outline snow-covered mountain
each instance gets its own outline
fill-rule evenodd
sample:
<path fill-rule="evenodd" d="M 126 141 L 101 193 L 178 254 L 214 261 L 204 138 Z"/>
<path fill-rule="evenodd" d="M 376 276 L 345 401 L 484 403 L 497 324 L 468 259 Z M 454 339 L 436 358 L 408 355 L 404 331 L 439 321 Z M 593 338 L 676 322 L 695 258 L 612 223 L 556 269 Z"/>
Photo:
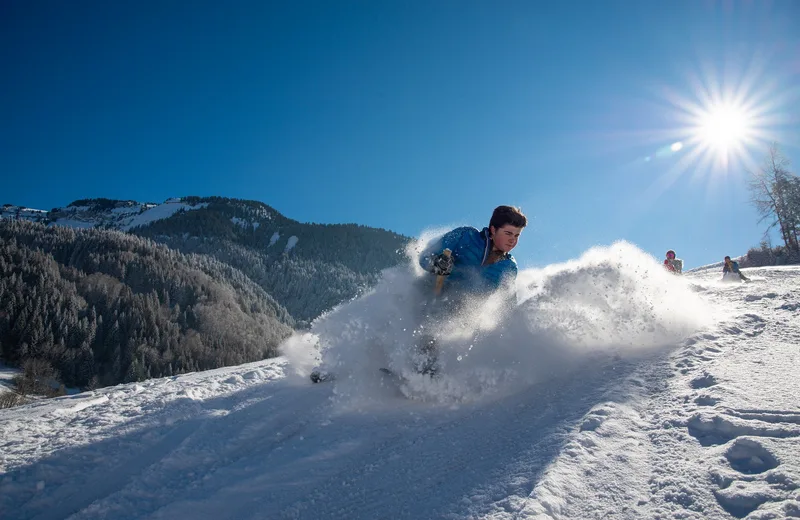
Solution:
<path fill-rule="evenodd" d="M 36 222 L 43 222 L 47 220 L 48 216 L 48 212 L 45 210 L 34 209 L 10 204 L 5 204 L 0 207 L 0 219 L 13 219 L 26 220 Z"/>
<path fill-rule="evenodd" d="M 375 283 L 381 270 L 396 265 L 402 260 L 403 250 L 410 238 L 382 229 L 353 224 L 326 225 L 300 222 L 286 217 L 262 202 L 218 197 L 203 197 L 189 196 L 169 199 L 160 204 L 98 198 L 77 200 L 64 207 L 45 211 L 10 205 L 3 206 L 0 218 L 30 220 L 47 224 L 77 228 L 101 228 L 128 232 L 163 243 L 186 254 L 195 253 L 211 256 L 243 272 L 283 305 L 300 324 L 306 323 L 343 301 L 348 300 Z"/>
<path fill-rule="evenodd" d="M 746 269 L 752 284 L 723 284 L 716 269 L 676 277 L 665 272 L 656 260 L 625 244 L 591 250 L 574 262 L 520 273 L 516 307 L 494 315 L 496 301 L 481 302 L 475 315 L 462 317 L 441 333 L 442 376 L 433 382 L 407 373 L 403 348 L 408 339 L 409 281 L 420 275 L 401 268 L 388 272 L 376 289 L 318 320 L 309 332 L 294 335 L 283 345 L 284 358 L 114 387 L 0 411 L 0 518 L 247 518 L 648 519 L 768 519 L 800 517 L 800 412 L 797 385 L 800 368 L 800 267 Z M 306 376 L 319 354 L 340 374 L 335 382 L 312 385 Z M 404 384 L 382 376 L 376 367 L 388 365 L 409 377 Z"/>
<path fill-rule="evenodd" d="M 203 197 L 189 196 L 169 198 L 161 204 L 147 202 L 143 203 L 130 200 L 118 200 L 101 198 L 76 200 L 65 207 L 54 208 L 48 211 L 6 204 L 0 208 L 0 218 L 32 221 L 75 228 L 97 228 L 135 231 L 147 236 L 177 236 L 194 239 L 213 239 L 224 238 L 244 245 L 274 249 L 281 252 L 302 251 L 307 248 L 316 249 L 320 244 L 303 244 L 299 249 L 297 244 L 313 233 L 317 243 L 320 237 L 319 229 L 331 234 L 340 228 L 346 228 L 351 235 L 367 234 L 374 247 L 380 247 L 385 240 L 383 236 L 390 237 L 392 258 L 395 264 L 400 257 L 397 251 L 409 239 L 385 230 L 357 225 L 333 225 L 305 224 L 288 218 L 261 202 L 220 197 Z M 208 210 L 196 213 L 190 218 L 178 218 L 186 213 L 203 209 Z M 361 256 L 371 256 L 370 247 L 361 247 Z M 346 255 L 338 261 L 349 264 L 351 259 Z M 149 231 L 156 222 L 160 224 L 155 233 Z M 165 225 L 163 221 L 170 221 L 171 225 Z"/>
<path fill-rule="evenodd" d="M 55 208 L 49 211 L 5 204 L 2 208 L 0 218 L 27 220 L 75 228 L 93 228 L 114 229 L 125 231 L 170 217 L 180 211 L 186 211 L 205 207 L 209 204 L 199 202 L 191 203 L 184 202 L 182 198 L 171 198 L 160 204 L 152 203 L 141 203 L 129 200 L 89 199 L 76 201 L 63 208 Z"/>

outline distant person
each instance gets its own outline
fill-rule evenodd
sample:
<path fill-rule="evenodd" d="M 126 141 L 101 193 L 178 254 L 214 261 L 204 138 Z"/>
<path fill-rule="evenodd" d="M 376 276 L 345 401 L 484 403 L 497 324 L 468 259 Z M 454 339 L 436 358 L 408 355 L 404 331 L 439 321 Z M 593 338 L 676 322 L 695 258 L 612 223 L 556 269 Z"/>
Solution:
<path fill-rule="evenodd" d="M 665 268 L 669 271 L 676 274 L 682 274 L 683 261 L 675 256 L 677 255 L 674 250 L 669 250 L 666 254 L 666 258 L 663 263 Z"/>
<path fill-rule="evenodd" d="M 746 282 L 750 281 L 740 270 L 738 262 L 732 261 L 729 256 L 725 256 L 724 260 L 723 275 L 723 280 L 725 277 L 725 275 L 729 273 L 738 275 L 740 279 Z"/>

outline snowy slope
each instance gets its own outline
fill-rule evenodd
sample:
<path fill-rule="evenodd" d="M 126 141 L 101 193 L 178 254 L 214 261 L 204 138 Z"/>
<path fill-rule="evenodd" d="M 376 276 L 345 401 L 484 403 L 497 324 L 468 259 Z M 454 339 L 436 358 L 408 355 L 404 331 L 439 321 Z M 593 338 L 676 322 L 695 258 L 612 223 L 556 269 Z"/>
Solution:
<path fill-rule="evenodd" d="M 179 211 L 187 211 L 205 207 L 209 204 L 203 203 L 194 205 L 185 203 L 178 198 L 172 198 L 161 204 L 149 204 L 129 203 L 109 210 L 97 211 L 92 208 L 79 206 L 69 206 L 60 210 L 59 216 L 52 224 L 71 227 L 107 227 L 124 231 L 128 231 L 136 227 L 147 225 L 158 220 L 169 218 Z"/>
<path fill-rule="evenodd" d="M 0 208 L 0 218 L 28 220 L 38 222 L 48 220 L 50 225 L 56 225 L 81 229 L 92 228 L 106 228 L 127 231 L 139 226 L 144 226 L 156 221 L 168 218 L 180 211 L 188 211 L 207 207 L 208 203 L 189 204 L 178 198 L 170 198 L 161 204 L 139 203 L 132 201 L 116 201 L 116 207 L 101 208 L 86 206 L 69 206 L 62 208 L 57 208 L 50 212 L 42 210 L 7 205 Z"/>
<path fill-rule="evenodd" d="M 36 222 L 44 221 L 47 217 L 48 213 L 46 210 L 33 209 L 9 204 L 4 204 L 0 209 L 0 219 L 21 219 Z"/>
<path fill-rule="evenodd" d="M 377 289 L 318 320 L 310 333 L 292 338 L 285 346 L 286 357 L 254 364 L 119 386 L 0 411 L 0 518 L 449 518 L 533 519 L 650 518 L 783 518 L 800 516 L 800 409 L 797 386 L 800 336 L 800 268 L 745 269 L 753 284 L 720 284 L 719 273 L 707 271 L 678 278 L 661 271 L 658 261 L 625 244 L 591 251 L 573 263 L 520 273 L 522 301 L 512 312 L 448 331 L 441 343 L 446 374 L 436 383 L 412 379 L 402 387 L 372 368 L 386 362 L 401 371 L 407 273 L 389 272 Z M 317 343 L 329 364 L 339 363 L 339 381 L 312 386 L 306 378 Z"/>

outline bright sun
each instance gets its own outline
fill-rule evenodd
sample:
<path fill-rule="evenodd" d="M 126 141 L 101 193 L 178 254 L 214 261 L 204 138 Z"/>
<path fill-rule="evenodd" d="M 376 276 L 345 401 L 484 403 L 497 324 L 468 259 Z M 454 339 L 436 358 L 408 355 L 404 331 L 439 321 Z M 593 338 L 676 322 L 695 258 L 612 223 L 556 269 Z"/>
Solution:
<path fill-rule="evenodd" d="M 687 104 L 688 138 L 684 144 L 689 145 L 692 151 L 688 159 L 699 160 L 702 168 L 709 166 L 714 168 L 718 166 L 727 171 L 731 168 L 738 169 L 742 166 L 752 167 L 753 163 L 751 153 L 768 137 L 763 127 L 765 121 L 763 100 L 748 100 L 744 95 L 736 96 L 703 96 L 700 103 Z"/>
<path fill-rule="evenodd" d="M 747 115 L 742 109 L 729 105 L 718 105 L 709 108 L 707 112 L 700 116 L 697 129 L 698 139 L 706 145 L 722 152 L 741 147 L 750 137 L 751 127 Z"/>
<path fill-rule="evenodd" d="M 693 181 L 705 181 L 710 188 L 718 180 L 730 177 L 744 178 L 748 171 L 757 171 L 759 159 L 768 148 L 767 144 L 780 139 L 783 134 L 780 127 L 786 122 L 786 112 L 800 96 L 796 90 L 788 93 L 785 87 L 791 78 L 774 71 L 767 73 L 769 63 L 754 55 L 749 61 L 738 62 L 724 73 L 718 73 L 712 64 L 700 64 L 697 70 L 690 70 L 686 77 L 687 85 L 679 87 L 664 85 L 659 91 L 659 105 L 664 110 L 655 121 L 669 121 L 669 127 L 652 131 L 652 140 L 660 146 L 650 155 L 644 157 L 644 162 L 653 165 L 662 159 L 661 173 L 649 189 L 652 196 L 658 197 L 686 174 Z M 651 194 L 642 199 L 649 201 Z"/>

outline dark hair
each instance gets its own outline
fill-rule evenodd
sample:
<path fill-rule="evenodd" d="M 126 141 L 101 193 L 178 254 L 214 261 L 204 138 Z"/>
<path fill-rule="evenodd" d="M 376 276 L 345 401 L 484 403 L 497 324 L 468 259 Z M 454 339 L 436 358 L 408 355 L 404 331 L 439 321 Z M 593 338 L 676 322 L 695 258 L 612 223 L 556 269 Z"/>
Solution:
<path fill-rule="evenodd" d="M 724 260 L 730 260 L 732 259 L 728 256 L 726 256 L 725 255 Z"/>
<path fill-rule="evenodd" d="M 493 212 L 489 225 L 498 229 L 504 225 L 509 224 L 515 227 L 524 228 L 527 224 L 527 219 L 520 209 L 516 207 L 502 205 L 504 206 L 498 206 Z"/>
<path fill-rule="evenodd" d="M 668 250 L 666 253 L 666 255 L 669 255 L 671 253 L 674 255 L 676 255 L 675 251 L 673 250 Z"/>

